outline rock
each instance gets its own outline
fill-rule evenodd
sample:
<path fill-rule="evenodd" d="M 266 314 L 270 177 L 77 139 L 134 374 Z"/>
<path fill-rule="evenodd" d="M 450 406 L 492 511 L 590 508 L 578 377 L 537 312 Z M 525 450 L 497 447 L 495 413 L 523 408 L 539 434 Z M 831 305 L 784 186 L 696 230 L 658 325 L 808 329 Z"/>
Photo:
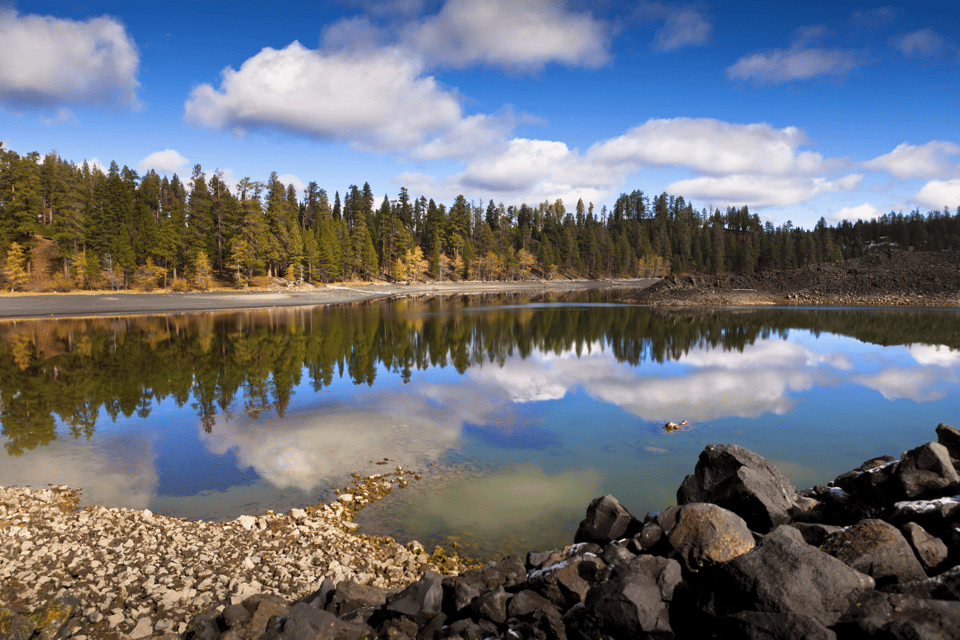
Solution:
<path fill-rule="evenodd" d="M 851 567 L 874 578 L 878 587 L 897 582 L 906 582 L 924 579 L 926 575 L 908 542 L 896 527 L 881 520 L 869 519 L 835 533 L 821 546 L 821 550 L 839 559 Z"/>
<path fill-rule="evenodd" d="M 367 606 L 380 607 L 386 603 L 386 593 L 381 589 L 356 583 L 351 581 L 344 581 L 339 583 L 326 609 L 338 616 L 342 616 L 354 610 Z"/>
<path fill-rule="evenodd" d="M 707 612 L 720 616 L 749 610 L 806 615 L 828 627 L 837 622 L 850 605 L 863 591 L 874 588 L 875 584 L 872 578 L 848 566 L 839 560 L 807 544 L 797 530 L 788 526 L 780 526 L 766 536 L 759 547 L 724 564 L 717 566 L 711 576 L 711 601 L 706 604 Z"/>
<path fill-rule="evenodd" d="M 72 636 L 71 629 L 79 624 L 74 616 L 79 606 L 79 598 L 69 594 L 65 594 L 54 598 L 30 616 L 37 626 L 37 632 L 34 637 L 38 640 L 45 640 Z"/>
<path fill-rule="evenodd" d="M 865 593 L 853 603 L 836 627 L 842 637 L 858 634 L 894 639 L 941 638 L 947 639 L 960 637 L 960 602 L 923 599 L 899 594 L 874 592 Z"/>
<path fill-rule="evenodd" d="M 0 637 L 3 640 L 30 640 L 37 627 L 36 623 L 28 617 L 16 613 L 6 608 L 0 607 Z"/>
<path fill-rule="evenodd" d="M 960 600 L 960 565 L 947 570 L 936 576 L 919 581 L 896 584 L 888 587 L 886 591 L 922 598 L 945 600 Z"/>
<path fill-rule="evenodd" d="M 949 451 L 942 444 L 931 442 L 904 453 L 897 471 L 897 476 L 906 498 L 911 499 L 923 496 L 936 497 L 943 492 L 957 489 L 960 478 L 951 461 Z"/>
<path fill-rule="evenodd" d="M 738 445 L 707 445 L 700 455 L 693 475 L 687 475 L 677 493 L 677 505 L 708 502 L 732 511 L 744 519 L 750 529 L 764 533 L 790 520 L 789 511 L 794 504 L 795 487 L 783 474 L 761 456 Z"/>
<path fill-rule="evenodd" d="M 134 628 L 130 633 L 130 637 L 135 640 L 152 636 L 153 632 L 153 624 L 148 615 L 140 618 Z"/>
<path fill-rule="evenodd" d="M 938 442 L 946 448 L 951 458 L 955 460 L 960 460 L 960 430 L 947 424 L 942 423 L 937 426 L 936 431 Z"/>
<path fill-rule="evenodd" d="M 590 583 L 580 574 L 581 556 L 574 556 L 530 573 L 526 583 L 528 588 L 541 595 L 559 609 L 565 611 L 583 600 L 590 588 Z"/>
<path fill-rule="evenodd" d="M 591 588 L 584 602 L 584 612 L 577 622 L 580 626 L 579 632 L 586 637 L 596 637 L 598 632 L 612 638 L 645 637 L 673 637 L 668 606 L 669 599 L 661 587 L 660 577 L 672 565 L 679 577 L 679 564 L 667 559 L 665 563 L 645 561 L 642 557 L 625 568 L 619 568 L 611 578 Z M 672 598 L 672 588 L 668 594 Z M 666 560 L 661 557 L 653 560 Z"/>
<path fill-rule="evenodd" d="M 443 607 L 446 614 L 450 616 L 454 616 L 464 609 L 470 606 L 473 600 L 480 595 L 481 591 L 472 580 L 467 579 L 461 576 L 445 577 L 441 582 L 444 594 L 443 597 Z"/>
<path fill-rule="evenodd" d="M 659 515 L 657 521 L 663 530 L 672 551 L 672 556 L 677 558 L 686 570 L 695 572 L 704 567 L 726 562 L 755 548 L 753 536 L 743 519 L 731 511 L 710 503 L 690 503 L 685 505 L 668 508 Z"/>
<path fill-rule="evenodd" d="M 507 618 L 507 607 L 508 603 L 511 598 L 505 591 L 501 585 L 494 590 L 481 595 L 472 602 L 471 607 L 476 615 L 497 624 L 504 624 Z"/>
<path fill-rule="evenodd" d="M 909 522 L 904 525 L 902 531 L 924 569 L 928 571 L 935 571 L 948 559 L 948 549 L 942 540 L 931 535 L 921 526 L 913 522 Z"/>
<path fill-rule="evenodd" d="M 639 530 L 639 525 L 628 511 L 612 496 L 608 494 L 594 499 L 587 508 L 586 517 L 580 524 L 574 538 L 574 543 L 591 542 L 603 546 L 614 540 L 631 536 Z"/>
<path fill-rule="evenodd" d="M 809 616 L 787 613 L 744 611 L 720 618 L 716 626 L 715 638 L 725 640 L 836 640 L 837 634 Z"/>
<path fill-rule="evenodd" d="M 385 609 L 388 613 L 403 615 L 422 625 L 440 613 L 442 608 L 444 592 L 440 575 L 431 572 L 387 600 Z"/>
<path fill-rule="evenodd" d="M 817 523 L 797 522 L 792 522 L 790 526 L 792 526 L 800 531 L 802 536 L 807 543 L 814 546 L 819 547 L 830 535 L 835 533 L 842 528 L 838 526 Z"/>
<path fill-rule="evenodd" d="M 903 501 L 894 503 L 888 511 L 886 519 L 896 526 L 903 526 L 908 522 L 916 522 L 933 535 L 950 543 L 955 531 L 954 527 L 956 522 L 960 521 L 960 496 L 955 496 L 928 500 Z"/>

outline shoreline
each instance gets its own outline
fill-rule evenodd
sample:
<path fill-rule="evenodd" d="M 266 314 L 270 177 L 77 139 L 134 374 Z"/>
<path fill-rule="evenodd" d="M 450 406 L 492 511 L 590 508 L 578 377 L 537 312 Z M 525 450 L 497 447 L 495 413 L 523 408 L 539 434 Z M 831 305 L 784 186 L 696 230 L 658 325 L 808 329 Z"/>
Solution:
<path fill-rule="evenodd" d="M 145 511 L 77 506 L 78 492 L 59 485 L 40 490 L 0 487 L 0 558 L 19 558 L 0 565 L 0 632 L 27 639 L 34 631 L 79 640 L 226 638 L 315 638 L 319 626 L 332 637 L 418 637 L 575 637 L 584 639 L 641 636 L 706 638 L 725 637 L 955 637 L 960 628 L 960 559 L 955 518 L 960 508 L 960 431 L 941 422 L 935 440 L 895 456 L 880 455 L 820 486 L 799 490 L 766 459 L 738 445 L 708 445 L 678 490 L 676 504 L 638 518 L 609 495 L 594 498 L 570 545 L 467 568 L 459 558 L 427 553 L 415 542 L 403 547 L 389 538 L 355 535 L 354 509 L 381 498 L 415 472 L 406 470 L 357 478 L 354 487 L 331 504 L 217 523 L 170 518 Z M 802 626 L 801 634 L 784 632 L 783 623 Z"/>
<path fill-rule="evenodd" d="M 389 283 L 348 283 L 322 286 L 289 284 L 270 291 L 225 291 L 178 293 L 107 292 L 73 293 L 13 294 L 0 295 L 0 320 L 167 314 L 240 310 L 275 307 L 314 306 L 395 299 L 411 297 L 472 295 L 504 293 L 529 293 L 600 290 L 621 288 L 642 290 L 656 283 L 658 279 L 618 279 L 608 280 L 530 281 L 503 282 L 499 281 L 434 282 L 405 284 Z"/>

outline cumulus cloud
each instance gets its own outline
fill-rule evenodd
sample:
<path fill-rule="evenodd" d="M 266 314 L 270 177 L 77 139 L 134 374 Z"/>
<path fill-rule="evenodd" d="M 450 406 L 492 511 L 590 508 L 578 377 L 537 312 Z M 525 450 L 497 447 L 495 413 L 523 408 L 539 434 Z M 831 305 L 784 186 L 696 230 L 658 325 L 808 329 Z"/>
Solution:
<path fill-rule="evenodd" d="M 295 41 L 284 49 L 276 50 L 268 47 L 243 63 L 238 71 L 228 66 L 223 72 L 219 89 L 204 83 L 194 89 L 185 104 L 185 119 L 196 125 L 241 132 L 271 128 L 319 138 L 351 142 L 356 147 L 381 151 L 409 149 L 423 143 L 427 137 L 452 129 L 461 119 L 461 108 L 455 95 L 440 88 L 433 77 L 423 75 L 422 64 L 399 50 L 386 48 L 360 53 L 345 51 L 330 53 L 308 49 Z"/>
<path fill-rule="evenodd" d="M 752 173 L 765 175 L 810 174 L 823 168 L 823 157 L 818 153 L 798 150 L 799 146 L 808 142 L 804 133 L 796 127 L 777 129 L 766 123 L 738 124 L 707 118 L 652 119 L 630 130 L 621 136 L 593 145 L 586 154 L 586 161 L 610 168 L 621 166 L 631 169 L 648 165 L 665 165 L 687 167 L 709 174 Z"/>
<path fill-rule="evenodd" d="M 138 168 L 142 173 L 152 169 L 158 173 L 166 173 L 171 174 L 183 171 L 189 164 L 189 160 L 176 151 L 171 149 L 152 153 L 143 159 L 138 164 Z"/>
<path fill-rule="evenodd" d="M 433 461 L 459 438 L 461 426 L 450 423 L 442 415 L 418 398 L 386 393 L 372 399 L 363 407 L 327 405 L 320 411 L 308 411 L 298 414 L 287 414 L 283 420 L 248 420 L 218 421 L 211 433 L 201 433 L 200 438 L 211 452 L 220 455 L 235 448 L 239 468 L 251 468 L 275 487 L 295 487 L 307 493 L 329 480 L 347 475 L 371 459 L 387 456 L 401 466 L 417 466 L 426 461 Z"/>
<path fill-rule="evenodd" d="M 802 131 L 794 127 L 777 129 L 766 123 L 736 124 L 710 119 L 673 118 L 651 120 L 630 130 L 622 136 L 599 142 L 582 154 L 561 142 L 520 138 L 479 147 L 464 171 L 442 180 L 418 173 L 405 173 L 396 182 L 446 196 L 461 193 L 480 193 L 500 198 L 535 202 L 560 198 L 574 202 L 579 198 L 595 201 L 606 197 L 624 182 L 631 173 L 648 166 L 671 166 L 690 169 L 708 175 L 670 185 L 668 189 L 683 189 L 681 193 L 707 197 L 720 204 L 763 206 L 801 202 L 824 192 L 852 190 L 863 176 L 853 174 L 831 181 L 821 175 L 834 172 L 844 164 L 840 159 L 823 159 L 820 154 L 799 149 L 807 140 Z"/>
<path fill-rule="evenodd" d="M 692 197 L 705 199 L 717 206 L 738 206 L 744 204 L 757 208 L 788 205 L 808 200 L 822 193 L 851 191 L 859 186 L 863 176 L 858 174 L 852 174 L 830 182 L 823 178 L 811 178 L 800 176 L 779 177 L 750 175 L 734 175 L 719 177 L 707 176 L 673 182 L 667 186 L 667 191 L 687 194 Z"/>
<path fill-rule="evenodd" d="M 568 11 L 561 2 L 553 0 L 448 0 L 437 14 L 419 23 L 411 23 L 403 31 L 402 42 L 434 65 L 463 67 L 478 63 L 490 64 L 510 69 L 537 70 L 551 61 L 574 66 L 596 67 L 608 61 L 608 27 L 588 14 Z"/>
<path fill-rule="evenodd" d="M 664 25 L 656 33 L 654 44 L 655 49 L 664 52 L 687 47 L 703 45 L 709 41 L 712 31 L 712 25 L 708 22 L 696 11 L 684 10 L 669 16 Z"/>
<path fill-rule="evenodd" d="M 121 23 L 107 16 L 80 21 L 35 15 L 19 15 L 15 10 L 0 7 L 0 88 L 0 101 L 16 107 L 60 108 L 65 104 L 101 106 L 137 105 L 136 93 L 139 83 L 136 78 L 139 61 L 136 45 Z"/>
<path fill-rule="evenodd" d="M 834 213 L 826 217 L 827 222 L 832 225 L 836 225 L 845 220 L 854 222 L 858 220 L 870 220 L 875 219 L 881 215 L 881 211 L 869 203 L 865 203 L 854 207 L 845 207 Z"/>
<path fill-rule="evenodd" d="M 939 400 L 947 396 L 949 391 L 942 386 L 942 371 L 934 369 L 918 369 L 892 368 L 873 375 L 858 376 L 857 381 L 864 386 L 876 390 L 887 400 L 908 399 L 918 402 L 923 402 Z"/>
<path fill-rule="evenodd" d="M 805 80 L 824 75 L 842 76 L 856 70 L 866 62 L 865 52 L 851 49 L 818 47 L 814 45 L 826 34 L 822 27 L 808 27 L 798 31 L 796 38 L 789 48 L 753 53 L 742 57 L 726 70 L 728 78 L 742 80 L 751 80 L 760 84 L 776 84 L 798 80 Z"/>
<path fill-rule="evenodd" d="M 915 178 L 948 177 L 958 174 L 960 170 L 956 164 L 949 161 L 948 157 L 960 154 L 960 145 L 951 142 L 935 140 L 922 145 L 913 145 L 906 143 L 902 143 L 889 153 L 865 162 L 863 166 L 868 169 L 885 171 L 899 178 Z"/>
<path fill-rule="evenodd" d="M 941 209 L 946 206 L 953 210 L 960 205 L 960 178 L 948 180 L 932 180 L 926 183 L 912 198 L 913 202 L 935 209 Z"/>
<path fill-rule="evenodd" d="M 298 194 L 302 194 L 306 187 L 306 184 L 299 178 L 296 175 L 290 174 L 277 175 L 278 180 L 283 184 L 287 186 L 292 184 Z"/>
<path fill-rule="evenodd" d="M 931 56 L 937 54 L 943 49 L 945 44 L 944 39 L 931 28 L 928 27 L 900 36 L 891 39 L 891 45 L 900 51 L 906 56 L 911 57 Z"/>
<path fill-rule="evenodd" d="M 942 367 L 953 372 L 953 377 L 956 378 L 956 372 L 960 370 L 960 351 L 939 345 L 911 345 L 907 348 L 912 358 L 919 364 L 930 366 L 930 365 Z"/>

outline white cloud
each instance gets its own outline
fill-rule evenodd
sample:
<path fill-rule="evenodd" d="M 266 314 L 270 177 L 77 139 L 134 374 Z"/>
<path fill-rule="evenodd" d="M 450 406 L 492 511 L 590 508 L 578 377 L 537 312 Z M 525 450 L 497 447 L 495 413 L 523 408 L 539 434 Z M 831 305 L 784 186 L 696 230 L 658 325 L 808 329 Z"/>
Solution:
<path fill-rule="evenodd" d="M 436 15 L 421 22 L 408 25 L 403 31 L 402 42 L 434 65 L 461 67 L 482 63 L 513 69 L 536 70 L 553 61 L 575 66 L 597 67 L 608 60 L 608 28 L 588 14 L 571 12 L 556 0 L 449 0 Z"/>
<path fill-rule="evenodd" d="M 960 178 L 948 180 L 932 180 L 928 182 L 912 197 L 912 201 L 926 206 L 938 210 L 946 206 L 952 210 L 960 205 Z"/>
<path fill-rule="evenodd" d="M 285 174 L 276 176 L 280 182 L 286 186 L 293 185 L 297 193 L 299 198 L 307 186 L 303 181 L 293 174 Z"/>
<path fill-rule="evenodd" d="M 906 56 L 910 57 L 931 56 L 936 54 L 943 49 L 945 44 L 944 39 L 931 28 L 925 28 L 891 39 L 891 45 L 900 51 Z"/>
<path fill-rule="evenodd" d="M 892 368 L 873 375 L 856 376 L 856 380 L 861 384 L 877 391 L 887 400 L 908 399 L 918 402 L 923 402 L 939 400 L 947 396 L 949 392 L 941 386 L 943 372 L 935 369 L 918 369 Z"/>
<path fill-rule="evenodd" d="M 700 14 L 694 11 L 686 10 L 669 16 L 664 25 L 657 31 L 654 43 L 654 48 L 664 52 L 691 46 L 698 46 L 708 43 L 712 30 L 712 25 L 705 20 Z"/>
<path fill-rule="evenodd" d="M 836 225 L 844 220 L 848 220 L 852 222 L 859 220 L 870 220 L 878 218 L 881 214 L 880 210 L 868 203 L 853 207 L 845 207 L 834 213 L 826 217 L 826 221 L 832 225 Z"/>
<path fill-rule="evenodd" d="M 853 190 L 858 186 L 863 176 L 858 174 L 852 174 L 833 181 L 828 181 L 823 178 L 793 177 L 779 177 L 748 175 L 734 175 L 719 177 L 703 177 L 673 182 L 667 186 L 667 191 L 706 200 L 716 206 L 739 206 L 745 204 L 756 208 L 787 205 L 805 201 L 825 192 L 844 192 Z"/>
<path fill-rule="evenodd" d="M 646 165 L 665 165 L 687 167 L 709 174 L 752 173 L 767 175 L 810 174 L 823 168 L 823 157 L 817 153 L 797 149 L 808 140 L 801 130 L 795 127 L 777 129 L 766 123 L 739 124 L 706 118 L 673 118 L 669 119 L 652 119 L 620 136 L 593 145 L 586 154 L 586 162 L 599 164 L 608 169 L 623 166 L 631 169 Z"/>
<path fill-rule="evenodd" d="M 570 151 L 564 143 L 560 142 L 516 138 L 510 141 L 500 153 L 473 162 L 466 171 L 460 174 L 458 178 L 459 182 L 475 191 L 529 191 L 544 178 L 545 172 L 549 172 L 570 157 Z"/>
<path fill-rule="evenodd" d="M 241 132 L 272 128 L 309 136 L 350 142 L 357 147 L 381 151 L 410 149 L 456 126 L 461 118 L 461 108 L 454 94 L 441 89 L 432 77 L 423 76 L 422 64 L 397 49 L 380 49 L 375 51 L 326 53 L 308 49 L 296 42 L 280 50 L 266 48 L 243 63 L 239 70 L 228 67 L 223 71 L 219 90 L 205 83 L 194 89 L 185 104 L 185 119 L 196 125 Z"/>
<path fill-rule="evenodd" d="M 96 157 L 92 157 L 92 158 L 86 161 L 91 170 L 96 170 L 104 174 L 106 174 L 108 170 L 106 166 Z"/>
<path fill-rule="evenodd" d="M 946 158 L 960 154 L 960 145 L 951 142 L 935 140 L 919 146 L 906 143 L 902 143 L 889 153 L 865 162 L 863 166 L 868 169 L 885 171 L 899 178 L 915 178 L 948 177 L 960 174 L 960 168 L 955 164 L 951 162 Z"/>
<path fill-rule="evenodd" d="M 409 187 L 447 196 L 461 193 L 532 202 L 554 199 L 596 201 L 608 196 L 634 172 L 646 166 L 675 166 L 710 175 L 673 183 L 668 189 L 686 196 L 705 197 L 719 204 L 762 206 L 793 204 L 829 191 L 848 191 L 857 187 L 862 177 L 856 173 L 831 181 L 815 174 L 832 173 L 844 163 L 837 159 L 824 159 L 820 154 L 799 149 L 807 140 L 802 131 L 794 127 L 777 129 L 766 123 L 736 124 L 710 119 L 675 118 L 651 120 L 618 137 L 596 143 L 584 155 L 560 142 L 519 138 L 477 147 L 465 170 L 446 179 L 438 179 L 419 173 L 401 174 L 396 181 Z"/>
<path fill-rule="evenodd" d="M 750 54 L 742 57 L 726 70 L 730 79 L 751 80 L 761 84 L 775 84 L 797 80 L 806 80 L 823 75 L 831 75 L 842 76 L 854 71 L 865 63 L 866 59 L 864 52 L 851 49 L 817 47 L 812 45 L 826 34 L 824 27 L 808 27 L 798 30 L 794 41 L 788 49 L 778 49 Z"/>
<path fill-rule="evenodd" d="M 143 159 L 138 164 L 138 168 L 142 173 L 152 169 L 158 173 L 162 173 L 171 174 L 183 171 L 189 164 L 189 160 L 176 151 L 171 149 L 152 153 Z"/>
<path fill-rule="evenodd" d="M 945 368 L 954 371 L 952 372 L 960 371 L 960 351 L 943 346 L 937 345 L 911 345 L 907 348 L 911 356 L 918 364 L 925 365 L 933 365 Z M 956 372 L 952 375 L 956 378 Z"/>
<path fill-rule="evenodd" d="M 210 433 L 200 433 L 200 439 L 211 452 L 220 455 L 235 448 L 239 469 L 252 468 L 275 487 L 296 487 L 307 493 L 330 479 L 344 476 L 362 467 L 370 460 L 387 456 L 396 464 L 415 467 L 435 459 L 448 448 L 456 444 L 462 428 L 430 407 L 422 399 L 386 393 L 371 399 L 364 408 L 325 405 L 322 410 L 287 414 L 283 420 L 255 420 L 243 419 L 217 422 Z"/>
<path fill-rule="evenodd" d="M 60 108 L 65 104 L 78 104 L 102 106 L 136 105 L 136 91 L 139 85 L 136 77 L 139 60 L 136 46 L 121 23 L 106 16 L 79 21 L 34 15 L 19 16 L 15 10 L 0 7 L 0 93 L 0 100 L 16 107 Z"/>

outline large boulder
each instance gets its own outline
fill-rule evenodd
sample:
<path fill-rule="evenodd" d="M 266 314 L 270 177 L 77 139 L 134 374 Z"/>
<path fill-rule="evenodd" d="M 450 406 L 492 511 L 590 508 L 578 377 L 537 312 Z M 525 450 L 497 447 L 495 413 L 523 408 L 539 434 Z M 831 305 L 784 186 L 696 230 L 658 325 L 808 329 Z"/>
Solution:
<path fill-rule="evenodd" d="M 763 533 L 790 521 L 789 509 L 794 506 L 796 489 L 782 473 L 761 456 L 739 445 L 707 445 L 701 453 L 693 475 L 687 475 L 677 493 L 677 505 L 693 503 L 709 502 L 734 512 L 745 520 L 750 529 Z"/>
<path fill-rule="evenodd" d="M 944 639 L 960 638 L 960 602 L 923 599 L 905 595 L 876 592 L 868 592 L 856 600 L 836 627 L 841 637 L 877 637 L 908 640 L 921 638 Z"/>
<path fill-rule="evenodd" d="M 574 555 L 559 562 L 534 571 L 529 574 L 527 581 L 527 587 L 545 598 L 562 612 L 567 610 L 584 599 L 591 586 L 587 578 L 593 578 L 589 574 L 584 577 L 581 567 L 583 560 L 583 556 Z"/>
<path fill-rule="evenodd" d="M 875 588 L 873 579 L 805 542 L 799 531 L 789 526 L 780 526 L 766 536 L 759 547 L 715 568 L 710 584 L 712 590 L 705 609 L 713 615 L 722 616 L 744 611 L 763 611 L 775 613 L 790 613 L 808 616 L 829 627 L 835 623 L 863 591 Z"/>
<path fill-rule="evenodd" d="M 662 529 L 672 551 L 670 555 L 678 560 L 687 571 L 695 572 L 705 567 L 726 562 L 755 548 L 754 538 L 745 521 L 733 512 L 711 503 L 693 503 L 669 508 L 657 515 L 657 522 Z"/>
<path fill-rule="evenodd" d="M 942 540 L 930 534 L 920 525 L 914 522 L 908 522 L 903 527 L 904 536 L 911 546 L 924 569 L 928 571 L 935 571 L 943 565 L 949 554 L 949 550 Z"/>
<path fill-rule="evenodd" d="M 641 556 L 627 565 L 618 565 L 613 575 L 590 590 L 583 605 L 584 609 L 576 621 L 580 635 L 585 638 L 627 638 L 634 637 L 673 638 L 674 634 L 670 622 L 669 605 L 676 587 L 680 580 L 680 567 L 676 561 L 650 556 Z"/>
<path fill-rule="evenodd" d="M 421 626 L 441 612 L 443 601 L 444 591 L 440 577 L 437 573 L 428 572 L 423 578 L 409 585 L 404 589 L 386 601 L 385 611 L 390 614 L 404 616 L 414 621 Z"/>
<path fill-rule="evenodd" d="M 640 523 L 612 496 L 608 494 L 594 499 L 587 508 L 586 517 L 580 524 L 574 538 L 575 543 L 589 542 L 604 546 L 614 540 L 629 537 L 640 530 Z"/>
<path fill-rule="evenodd" d="M 957 489 L 960 484 L 960 477 L 953 465 L 948 449 L 942 444 L 931 442 L 904 453 L 897 471 L 897 476 L 905 496 L 909 499 L 928 496 L 933 497 Z"/>
<path fill-rule="evenodd" d="M 956 460 L 960 460 L 960 430 L 947 424 L 942 423 L 937 426 L 936 431 L 938 443 L 946 447 L 952 459 Z"/>
<path fill-rule="evenodd" d="M 908 542 L 897 528 L 883 520 L 869 519 L 839 531 L 827 539 L 820 549 L 825 552 L 841 560 L 851 567 L 874 578 L 878 587 L 894 583 L 926 579 L 926 574 Z"/>
<path fill-rule="evenodd" d="M 809 616 L 789 613 L 780 613 L 744 611 L 721 618 L 716 624 L 714 636 L 717 640 L 836 640 L 836 633 Z"/>

